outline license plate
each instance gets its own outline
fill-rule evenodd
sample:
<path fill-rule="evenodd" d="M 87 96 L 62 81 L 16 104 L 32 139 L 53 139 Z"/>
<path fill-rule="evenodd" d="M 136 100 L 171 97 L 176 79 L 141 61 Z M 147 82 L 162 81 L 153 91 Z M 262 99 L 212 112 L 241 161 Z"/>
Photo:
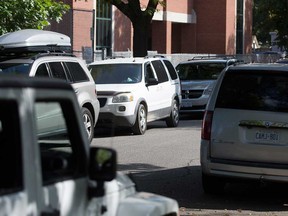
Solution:
<path fill-rule="evenodd" d="M 192 101 L 183 101 L 182 99 L 181 107 L 192 107 Z"/>
<path fill-rule="evenodd" d="M 257 131 L 255 135 L 255 139 L 259 141 L 269 141 L 276 142 L 280 140 L 280 135 L 278 133 L 274 132 L 269 132 Z"/>

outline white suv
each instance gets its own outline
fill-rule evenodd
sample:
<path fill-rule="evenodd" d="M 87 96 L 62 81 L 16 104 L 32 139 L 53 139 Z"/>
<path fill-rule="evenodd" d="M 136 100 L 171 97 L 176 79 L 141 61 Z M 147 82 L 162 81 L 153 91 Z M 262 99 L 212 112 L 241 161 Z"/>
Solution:
<path fill-rule="evenodd" d="M 161 119 L 165 119 L 168 127 L 177 127 L 179 120 L 179 107 L 181 103 L 181 90 L 180 81 L 174 67 L 167 58 L 155 56 L 157 57 L 137 58 L 127 58 L 109 59 L 101 61 L 97 61 L 89 65 L 90 72 L 97 86 L 98 98 L 100 102 L 100 111 L 98 124 L 101 125 L 131 127 L 134 134 L 143 135 L 147 128 L 147 122 Z"/>
<path fill-rule="evenodd" d="M 10 33 L 0 36 L 0 74 L 5 74 L 36 77 L 50 77 L 65 80 L 72 85 L 75 91 L 82 111 L 84 124 L 90 141 L 92 141 L 94 134 L 94 128 L 97 122 L 100 108 L 99 102 L 97 98 L 97 94 L 95 84 L 84 62 L 70 53 L 71 46 L 69 37 L 65 35 L 54 32 L 30 29 L 26 29 Z"/>
<path fill-rule="evenodd" d="M 221 73 L 215 86 L 206 108 L 206 112 L 204 116 L 201 140 L 201 161 L 203 190 L 209 193 L 215 193 L 222 192 L 227 181 L 246 179 L 262 181 L 269 181 L 288 182 L 288 119 L 287 115 L 288 109 L 288 64 L 244 64 L 243 65 L 231 66 Z"/>

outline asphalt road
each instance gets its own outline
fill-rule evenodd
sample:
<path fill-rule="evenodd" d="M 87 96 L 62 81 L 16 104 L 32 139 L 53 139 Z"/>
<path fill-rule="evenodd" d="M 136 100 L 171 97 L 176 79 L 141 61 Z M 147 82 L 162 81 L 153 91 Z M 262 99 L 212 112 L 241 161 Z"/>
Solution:
<path fill-rule="evenodd" d="M 165 122 L 161 121 L 150 123 L 147 132 L 141 136 L 133 136 L 129 131 L 120 129 L 112 132 L 105 129 L 97 129 L 96 135 L 93 141 L 93 145 L 99 145 L 113 148 L 117 150 L 118 156 L 118 170 L 129 174 L 136 184 L 139 191 L 144 191 L 151 192 L 171 197 L 177 200 L 180 205 L 180 216 L 205 216 L 231 216 L 237 215 L 244 216 L 249 215 L 288 216 L 288 186 L 283 184 L 245 183 L 238 183 L 228 184 L 224 191 L 223 195 L 208 195 L 203 192 L 201 185 L 201 172 L 199 158 L 199 154 L 201 126 L 201 118 L 198 116 L 189 116 L 182 116 L 179 126 L 176 128 L 167 128 Z"/>

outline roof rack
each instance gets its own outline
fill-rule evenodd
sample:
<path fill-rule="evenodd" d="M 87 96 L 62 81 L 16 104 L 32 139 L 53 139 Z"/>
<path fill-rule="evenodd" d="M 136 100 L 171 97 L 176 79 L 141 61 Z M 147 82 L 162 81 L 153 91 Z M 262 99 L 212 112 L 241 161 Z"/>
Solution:
<path fill-rule="evenodd" d="M 107 59 L 114 59 L 121 58 L 125 58 L 125 56 L 108 56 L 104 58 Z"/>
<path fill-rule="evenodd" d="M 35 60 L 41 57 L 50 56 L 65 56 L 72 57 L 76 57 L 75 55 L 71 53 L 59 52 L 48 52 L 46 53 L 39 53 L 32 57 L 33 60 Z"/>
<path fill-rule="evenodd" d="M 3 46 L 0 46 L 0 54 L 4 54 L 11 53 L 11 54 L 16 53 L 29 53 L 52 52 L 71 52 L 71 47 L 69 46 L 60 46 L 54 45 L 50 44 L 52 45 L 38 46 L 31 46 L 23 47 L 7 48 Z"/>
<path fill-rule="evenodd" d="M 188 61 L 197 60 L 212 59 L 225 59 L 223 60 L 234 59 L 232 58 L 236 59 L 236 56 L 232 55 L 216 55 L 214 56 L 206 55 L 204 56 L 194 56 L 193 58 L 189 59 L 188 60 Z"/>
<path fill-rule="evenodd" d="M 148 55 L 144 57 L 145 59 L 150 58 L 166 58 L 164 57 L 166 56 L 157 54 L 155 55 Z"/>
<path fill-rule="evenodd" d="M 74 57 L 76 56 L 71 53 L 59 52 L 41 52 L 43 53 L 35 52 L 27 52 L 7 53 L 3 52 L 2 54 L 0 51 L 0 61 L 4 61 L 17 58 L 29 58 L 33 60 L 35 60 L 42 57 L 49 56 L 67 56 Z"/>

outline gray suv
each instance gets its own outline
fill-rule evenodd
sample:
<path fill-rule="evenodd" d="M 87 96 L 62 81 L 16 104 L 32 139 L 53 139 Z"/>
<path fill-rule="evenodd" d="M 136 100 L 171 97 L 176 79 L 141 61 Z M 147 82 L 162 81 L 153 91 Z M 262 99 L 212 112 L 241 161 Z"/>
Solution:
<path fill-rule="evenodd" d="M 228 66 L 240 62 L 234 57 L 227 56 L 223 57 L 213 57 L 201 56 L 197 56 L 189 60 L 179 63 L 176 67 L 179 77 L 181 81 L 182 95 L 182 102 L 180 110 L 181 113 L 185 113 L 198 112 L 203 113 L 215 83 L 220 73 L 224 68 Z"/>

